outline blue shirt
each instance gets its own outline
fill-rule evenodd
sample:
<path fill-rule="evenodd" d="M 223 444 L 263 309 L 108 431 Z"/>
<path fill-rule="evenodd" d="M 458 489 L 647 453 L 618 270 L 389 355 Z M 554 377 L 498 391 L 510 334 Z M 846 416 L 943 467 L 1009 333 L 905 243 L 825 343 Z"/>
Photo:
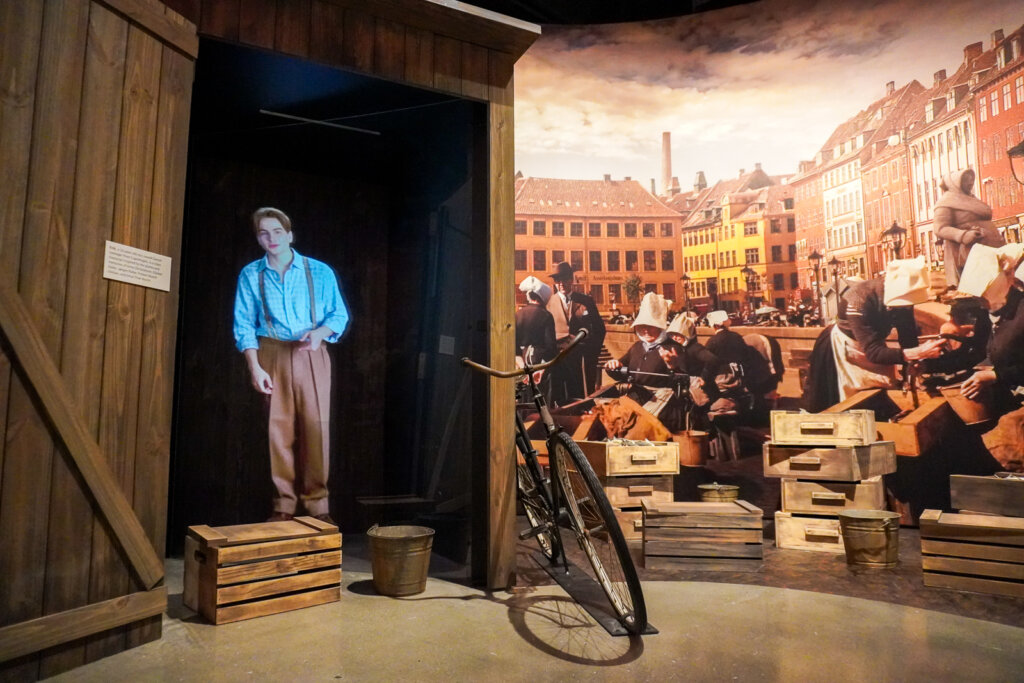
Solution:
<path fill-rule="evenodd" d="M 269 266 L 266 256 L 245 266 L 239 275 L 234 308 L 234 337 L 239 351 L 258 347 L 258 337 L 267 337 L 287 341 L 298 341 L 307 332 L 321 326 L 327 326 L 334 333 L 323 340 L 333 343 L 338 341 L 348 325 L 349 314 L 333 270 L 322 262 L 302 256 L 292 249 L 294 257 L 283 278 Z M 305 270 L 307 260 L 310 267 L 314 291 L 316 321 L 311 320 L 309 287 Z M 271 325 L 264 318 L 264 309 L 260 294 L 259 275 L 264 271 L 264 284 Z"/>

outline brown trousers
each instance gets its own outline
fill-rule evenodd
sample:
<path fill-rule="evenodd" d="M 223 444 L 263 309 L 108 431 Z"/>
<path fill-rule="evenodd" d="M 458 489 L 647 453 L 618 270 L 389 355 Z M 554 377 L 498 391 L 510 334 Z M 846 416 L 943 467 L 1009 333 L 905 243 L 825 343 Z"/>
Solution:
<path fill-rule="evenodd" d="M 331 373 L 331 363 L 325 344 L 315 351 L 301 350 L 298 342 L 284 342 L 262 337 L 259 341 L 258 357 L 260 364 L 273 380 L 273 393 L 267 397 L 269 444 L 272 480 L 276 489 L 273 511 L 296 514 L 299 499 L 307 513 L 313 515 L 328 514 L 328 494 Z"/>

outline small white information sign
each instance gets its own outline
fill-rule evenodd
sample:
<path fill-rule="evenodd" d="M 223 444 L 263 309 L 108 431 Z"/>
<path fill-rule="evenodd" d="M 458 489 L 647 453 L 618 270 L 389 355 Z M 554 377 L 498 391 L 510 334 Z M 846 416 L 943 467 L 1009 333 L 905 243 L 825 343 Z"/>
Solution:
<path fill-rule="evenodd" d="M 106 240 L 103 277 L 109 279 L 166 291 L 170 291 L 170 278 L 172 261 L 170 257 Z"/>

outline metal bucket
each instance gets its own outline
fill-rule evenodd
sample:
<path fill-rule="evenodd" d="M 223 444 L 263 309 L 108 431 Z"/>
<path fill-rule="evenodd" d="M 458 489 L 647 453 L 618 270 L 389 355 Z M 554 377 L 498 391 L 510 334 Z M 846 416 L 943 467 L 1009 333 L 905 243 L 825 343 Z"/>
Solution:
<path fill-rule="evenodd" d="M 686 467 L 699 467 L 705 464 L 709 456 L 710 444 L 709 433 L 704 431 L 688 430 L 673 434 L 673 438 L 679 445 L 679 455 L 680 465 Z"/>
<path fill-rule="evenodd" d="M 898 536 L 900 515 L 895 512 L 880 510 L 853 510 L 839 511 L 838 517 L 848 565 L 882 568 L 896 567 L 898 563 Z"/>
<path fill-rule="evenodd" d="M 375 525 L 367 531 L 372 565 L 373 584 L 378 593 L 389 596 L 405 596 L 417 594 L 424 591 L 428 574 L 434 530 L 426 527 L 406 525 L 387 526 L 383 527 Z"/>
<path fill-rule="evenodd" d="M 716 482 L 711 484 L 702 484 L 698 486 L 702 502 L 726 502 L 738 500 L 739 487 L 734 485 L 723 485 Z"/>

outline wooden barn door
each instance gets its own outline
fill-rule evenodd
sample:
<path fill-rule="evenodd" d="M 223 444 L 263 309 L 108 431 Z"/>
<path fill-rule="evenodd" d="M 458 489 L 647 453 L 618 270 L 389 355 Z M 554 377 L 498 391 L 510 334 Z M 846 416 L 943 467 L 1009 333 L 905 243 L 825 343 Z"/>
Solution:
<path fill-rule="evenodd" d="M 45 677 L 159 637 L 166 600 L 163 565 L 179 255 L 193 65 L 198 43 L 194 26 L 153 0 L 5 0 L 0 3 L 0 409 L 0 680 Z M 101 275 L 106 240 L 170 256 L 174 264 L 170 293 L 106 280 Z"/>

